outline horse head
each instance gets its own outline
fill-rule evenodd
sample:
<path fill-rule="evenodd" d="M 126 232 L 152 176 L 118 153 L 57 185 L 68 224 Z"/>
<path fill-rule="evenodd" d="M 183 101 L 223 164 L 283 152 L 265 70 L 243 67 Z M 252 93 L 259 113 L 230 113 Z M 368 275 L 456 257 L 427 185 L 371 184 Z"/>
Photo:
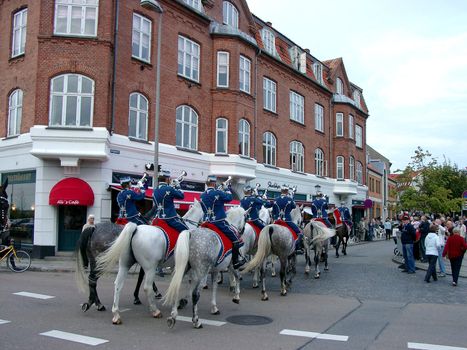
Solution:
<path fill-rule="evenodd" d="M 196 226 L 200 223 L 203 217 L 203 211 L 200 202 L 195 198 L 194 202 L 190 207 L 189 209 L 183 217 L 184 221 L 191 225 Z"/>
<path fill-rule="evenodd" d="M 300 227 L 300 225 L 303 219 L 301 209 L 301 207 L 294 207 L 296 208 L 292 209 L 290 213 L 292 220 L 296 225 Z"/>
<path fill-rule="evenodd" d="M 251 208 L 245 211 L 242 207 L 238 206 L 237 207 L 233 207 L 231 208 L 226 212 L 227 216 L 226 220 L 240 232 L 242 232 L 244 228 L 246 220 L 246 218 L 248 215 Z"/>
<path fill-rule="evenodd" d="M 263 206 L 262 206 L 258 213 L 258 215 L 261 220 L 266 225 L 272 223 L 272 208 L 267 208 Z"/>

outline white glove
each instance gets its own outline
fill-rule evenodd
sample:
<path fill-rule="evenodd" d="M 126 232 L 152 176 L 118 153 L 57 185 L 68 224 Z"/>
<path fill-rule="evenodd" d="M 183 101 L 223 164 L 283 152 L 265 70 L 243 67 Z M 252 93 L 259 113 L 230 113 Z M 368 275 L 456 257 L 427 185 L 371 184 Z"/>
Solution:
<path fill-rule="evenodd" d="M 262 199 L 267 200 L 267 196 L 266 195 L 262 195 Z"/>
<path fill-rule="evenodd" d="M 178 179 L 173 179 L 171 185 L 175 188 L 180 188 L 180 181 L 179 183 Z"/>

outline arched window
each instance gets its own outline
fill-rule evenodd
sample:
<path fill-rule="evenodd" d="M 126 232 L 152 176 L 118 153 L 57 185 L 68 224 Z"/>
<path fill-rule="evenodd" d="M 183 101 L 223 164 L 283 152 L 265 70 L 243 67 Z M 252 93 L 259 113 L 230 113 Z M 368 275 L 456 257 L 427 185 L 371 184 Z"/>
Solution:
<path fill-rule="evenodd" d="M 292 141 L 290 144 L 290 166 L 292 171 L 304 172 L 304 148 L 302 143 L 297 141 Z"/>
<path fill-rule="evenodd" d="M 242 118 L 239 122 L 239 131 L 238 138 L 239 150 L 239 154 L 249 157 L 250 155 L 250 125 L 248 121 Z"/>
<path fill-rule="evenodd" d="M 355 160 L 353 156 L 350 156 L 349 161 L 349 174 L 350 180 L 355 180 Z"/>
<path fill-rule="evenodd" d="M 272 166 L 276 166 L 276 137 L 270 132 L 265 132 L 263 135 L 263 161 L 264 163 Z"/>
<path fill-rule="evenodd" d="M 8 125 L 7 136 L 14 136 L 20 134 L 21 122 L 22 113 L 23 97 L 23 90 L 17 89 L 10 94 L 9 99 Z"/>
<path fill-rule="evenodd" d="M 325 172 L 324 161 L 324 152 L 319 148 L 318 147 L 315 151 L 314 156 L 315 154 L 315 174 L 318 176 L 324 176 Z"/>
<path fill-rule="evenodd" d="M 343 81 L 338 77 L 336 80 L 336 93 L 338 94 L 342 94 L 340 95 L 344 94 L 343 85 Z"/>
<path fill-rule="evenodd" d="M 223 4 L 223 23 L 232 27 L 237 28 L 238 28 L 238 24 L 239 14 L 237 9 L 232 3 L 228 1 L 224 1 Z"/>
<path fill-rule="evenodd" d="M 147 140 L 148 120 L 148 101 L 145 96 L 139 93 L 131 93 L 129 100 L 129 136 L 141 140 Z"/>
<path fill-rule="evenodd" d="M 273 33 L 269 30 L 265 28 L 264 27 L 261 31 L 261 36 L 263 43 L 264 48 L 269 54 L 274 55 L 275 55 L 276 51 L 275 46 L 275 37 Z"/>
<path fill-rule="evenodd" d="M 219 154 L 227 154 L 228 152 L 228 120 L 224 118 L 218 118 L 216 121 L 216 153 Z"/>
<path fill-rule="evenodd" d="M 55 77 L 51 81 L 50 115 L 49 126 L 72 127 L 92 127 L 93 111 L 94 89 L 94 81 L 82 75 L 76 74 L 66 74 Z"/>
<path fill-rule="evenodd" d="M 196 112 L 191 107 L 186 105 L 183 105 L 176 108 L 176 146 L 193 150 L 197 150 L 198 123 L 198 116 Z"/>
<path fill-rule="evenodd" d="M 361 162 L 357 161 L 356 170 L 356 178 L 357 182 L 359 185 L 363 185 L 363 167 Z"/>
<path fill-rule="evenodd" d="M 336 159 L 336 178 L 342 180 L 344 179 L 344 157 L 342 156 L 337 156 Z"/>

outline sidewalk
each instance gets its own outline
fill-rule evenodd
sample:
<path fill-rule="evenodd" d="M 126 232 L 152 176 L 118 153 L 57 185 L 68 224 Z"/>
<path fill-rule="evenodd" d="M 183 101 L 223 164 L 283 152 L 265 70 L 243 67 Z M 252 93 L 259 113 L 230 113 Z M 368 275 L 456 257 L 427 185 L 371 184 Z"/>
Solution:
<path fill-rule="evenodd" d="M 461 269 L 459 275 L 460 278 L 467 278 L 467 259 L 464 258 L 463 261 Z M 426 271 L 428 267 L 428 263 L 423 263 L 416 259 L 415 264 L 417 270 L 422 270 Z M 450 262 L 447 258 L 443 261 L 445 262 L 446 272 L 447 275 L 452 275 L 451 269 Z M 401 256 L 395 256 L 391 259 L 396 263 L 399 264 L 403 264 L 403 257 Z M 439 272 L 439 265 L 437 261 L 436 266 L 437 272 Z"/>

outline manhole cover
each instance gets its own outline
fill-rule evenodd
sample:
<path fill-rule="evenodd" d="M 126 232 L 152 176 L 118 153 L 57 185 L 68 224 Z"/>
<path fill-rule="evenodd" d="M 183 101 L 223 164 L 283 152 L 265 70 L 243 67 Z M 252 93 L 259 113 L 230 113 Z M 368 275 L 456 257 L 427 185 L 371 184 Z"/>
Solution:
<path fill-rule="evenodd" d="M 231 316 L 226 319 L 226 321 L 234 324 L 243 325 L 263 325 L 268 324 L 274 322 L 271 318 L 263 316 L 251 315 L 238 315 L 234 316 Z"/>

